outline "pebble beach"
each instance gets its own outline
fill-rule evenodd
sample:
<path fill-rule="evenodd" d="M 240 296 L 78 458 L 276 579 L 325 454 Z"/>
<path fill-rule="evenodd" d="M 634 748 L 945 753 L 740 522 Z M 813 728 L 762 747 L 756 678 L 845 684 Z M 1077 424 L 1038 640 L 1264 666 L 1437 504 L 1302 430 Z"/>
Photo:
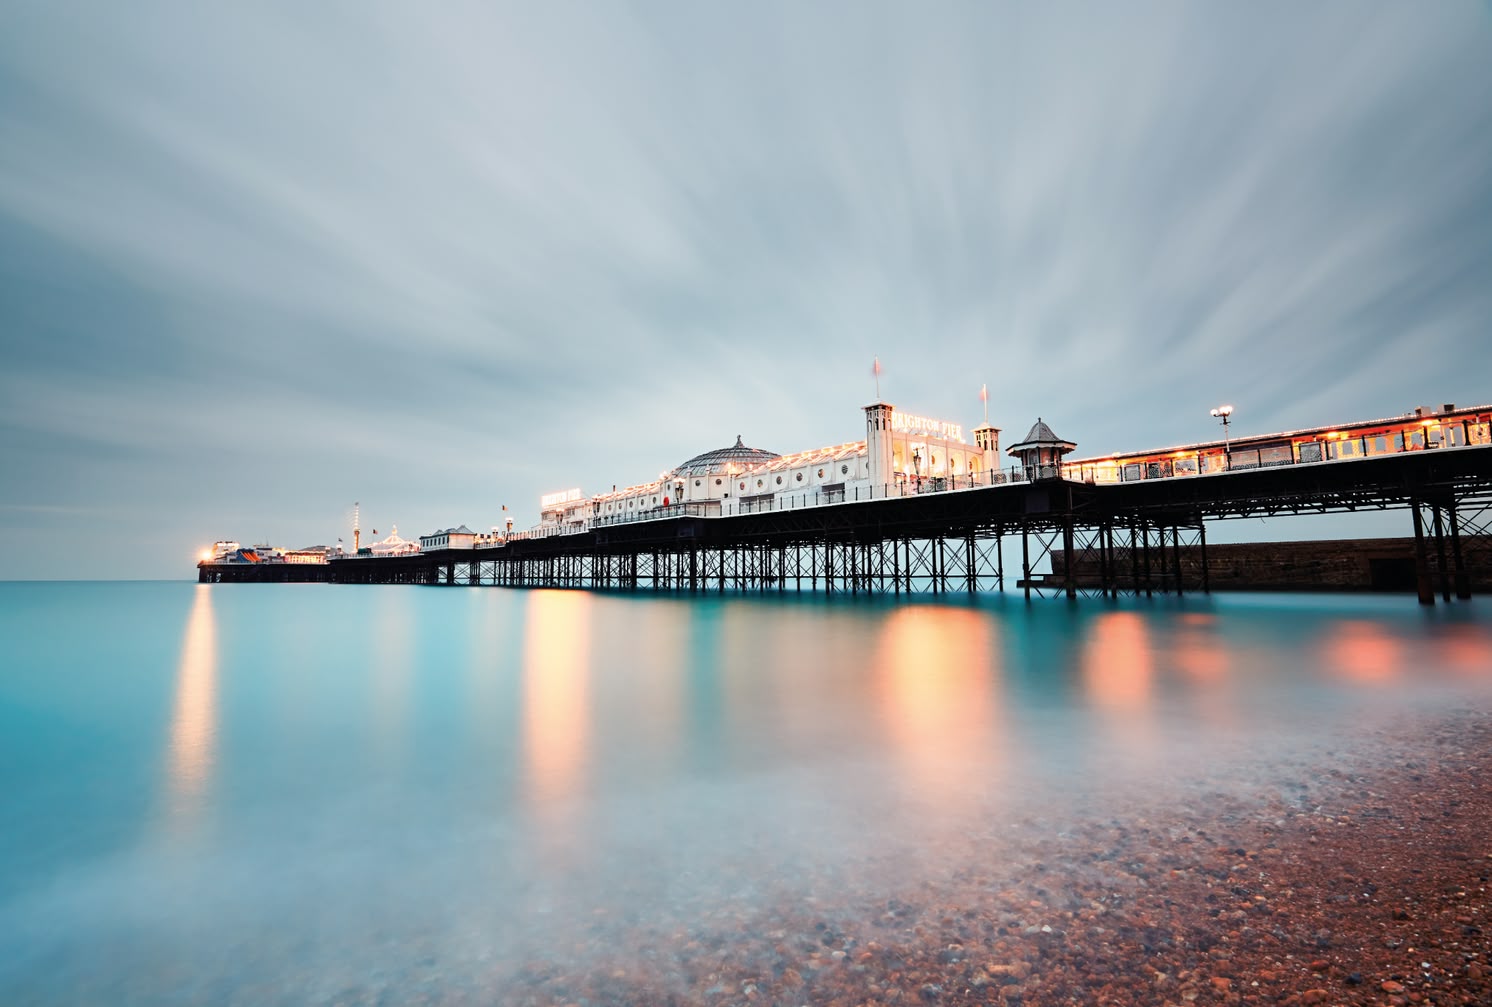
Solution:
<path fill-rule="evenodd" d="M 495 982 L 519 1003 L 534 1005 L 709 1004 L 808 1004 L 841 1007 L 889 1005 L 1477 1004 L 1492 1003 L 1487 883 L 1492 869 L 1492 717 L 1467 712 L 1383 726 L 1342 749 L 1323 748 L 1321 765 L 1278 766 L 1273 797 L 1216 793 L 1180 806 L 1161 794 L 1148 804 L 1126 795 L 1127 812 L 1055 827 L 1035 813 L 990 834 L 972 831 L 964 849 L 940 849 L 941 870 L 890 897 L 871 896 L 876 872 L 847 883 L 836 898 L 779 891 L 781 910 L 732 919 L 730 906 L 680 929 L 635 922 L 627 948 L 572 947 L 588 964 L 576 972 L 555 959 L 535 959 Z"/>

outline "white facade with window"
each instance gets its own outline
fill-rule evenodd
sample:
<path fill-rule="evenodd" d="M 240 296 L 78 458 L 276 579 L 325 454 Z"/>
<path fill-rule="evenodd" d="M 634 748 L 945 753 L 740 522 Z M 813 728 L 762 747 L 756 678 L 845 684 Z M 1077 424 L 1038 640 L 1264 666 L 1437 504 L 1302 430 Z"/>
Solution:
<path fill-rule="evenodd" d="M 478 535 L 463 525 L 458 527 L 441 530 L 425 535 L 420 536 L 420 551 L 430 551 L 452 549 L 473 549 Z"/>
<path fill-rule="evenodd" d="M 820 503 L 899 496 L 973 480 L 1000 468 L 998 430 L 986 424 L 974 430 L 975 443 L 965 442 L 961 426 L 921 417 L 898 415 L 891 404 L 878 402 L 865 407 L 866 439 L 785 455 L 746 446 L 739 436 L 734 445 L 697 455 L 656 480 L 585 498 L 577 489 L 542 498 L 540 532 L 554 533 L 654 516 L 681 514 L 720 516 L 761 510 L 812 506 Z"/>

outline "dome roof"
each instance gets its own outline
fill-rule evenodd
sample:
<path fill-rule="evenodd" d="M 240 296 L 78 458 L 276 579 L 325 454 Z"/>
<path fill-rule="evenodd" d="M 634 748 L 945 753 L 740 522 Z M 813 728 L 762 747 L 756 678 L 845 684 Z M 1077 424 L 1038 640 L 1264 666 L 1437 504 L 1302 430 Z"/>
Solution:
<path fill-rule="evenodd" d="M 707 474 L 722 471 L 728 466 L 733 465 L 740 469 L 748 469 L 780 457 L 777 453 L 745 446 L 739 434 L 734 445 L 701 453 L 678 466 L 671 474 L 677 476 Z"/>

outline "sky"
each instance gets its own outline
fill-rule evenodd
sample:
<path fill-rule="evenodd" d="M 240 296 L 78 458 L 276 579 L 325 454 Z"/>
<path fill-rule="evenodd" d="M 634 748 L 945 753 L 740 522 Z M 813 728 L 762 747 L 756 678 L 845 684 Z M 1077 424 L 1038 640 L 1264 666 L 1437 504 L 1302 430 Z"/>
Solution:
<path fill-rule="evenodd" d="M 699 452 L 735 441 L 784 453 L 859 438 L 879 356 L 882 395 L 900 409 L 976 425 L 985 383 L 991 420 L 1011 444 L 1040 416 L 1088 455 L 1213 437 L 1212 406 L 1233 403 L 1238 435 L 1390 415 L 1424 404 L 1492 399 L 1492 5 L 1437 4 L 543 3 L 110 4 L 16 0 L 0 16 L 0 578 L 191 578 L 197 551 L 218 538 L 301 546 L 350 538 L 352 503 L 360 500 L 364 529 L 413 537 L 442 526 L 535 523 L 541 492 L 641 483 Z M 1408 533 L 1403 514 L 1382 530 Z"/>

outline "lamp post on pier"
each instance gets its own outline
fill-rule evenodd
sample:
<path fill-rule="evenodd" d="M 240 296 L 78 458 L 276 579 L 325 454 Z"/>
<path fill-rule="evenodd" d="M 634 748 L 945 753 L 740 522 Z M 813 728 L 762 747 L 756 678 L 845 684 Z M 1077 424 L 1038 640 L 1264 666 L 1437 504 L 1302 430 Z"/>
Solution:
<path fill-rule="evenodd" d="M 1230 418 L 1234 410 L 1232 405 L 1225 404 L 1211 410 L 1211 416 L 1220 419 L 1224 429 L 1225 441 L 1225 463 L 1227 468 L 1231 470 L 1231 452 L 1229 436 L 1229 430 Z"/>

